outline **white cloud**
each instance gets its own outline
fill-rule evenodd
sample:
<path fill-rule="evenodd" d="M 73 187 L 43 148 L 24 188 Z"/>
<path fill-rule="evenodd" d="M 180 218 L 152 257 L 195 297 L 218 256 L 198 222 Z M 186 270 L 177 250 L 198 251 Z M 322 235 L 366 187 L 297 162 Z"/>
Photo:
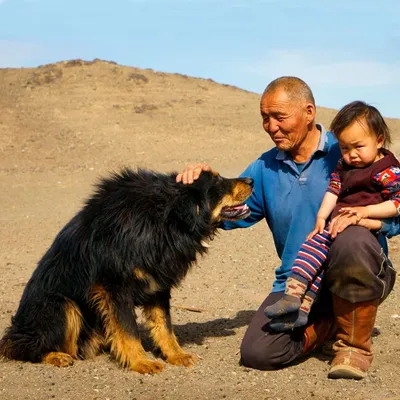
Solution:
<path fill-rule="evenodd" d="M 245 67 L 246 71 L 265 78 L 272 78 L 285 75 L 293 75 L 302 78 L 312 86 L 322 85 L 326 86 L 345 87 L 370 87 L 386 85 L 400 84 L 400 64 L 392 64 L 374 60 L 354 59 L 341 59 L 336 55 L 329 54 L 329 59 L 326 54 L 296 51 L 292 51 L 274 50 L 269 53 L 266 60 Z"/>

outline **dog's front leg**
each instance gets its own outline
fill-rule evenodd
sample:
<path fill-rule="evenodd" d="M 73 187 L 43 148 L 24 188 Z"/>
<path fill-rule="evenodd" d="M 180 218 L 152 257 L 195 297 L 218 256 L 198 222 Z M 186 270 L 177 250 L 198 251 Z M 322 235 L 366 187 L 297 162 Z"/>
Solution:
<path fill-rule="evenodd" d="M 144 314 L 146 318 L 146 324 L 149 329 L 154 342 L 161 350 L 168 363 L 190 367 L 196 362 L 197 358 L 195 355 L 184 352 L 180 346 L 173 331 L 170 313 L 170 291 L 156 294 L 156 299 L 153 304 L 144 306 Z"/>
<path fill-rule="evenodd" d="M 104 326 L 106 341 L 109 345 L 111 354 L 124 366 L 140 373 L 157 373 L 162 371 L 163 367 L 162 363 L 148 358 L 142 345 L 141 342 L 133 306 L 129 300 L 129 296 L 125 296 L 119 291 L 115 291 L 119 296 L 111 296 L 110 292 L 101 286 L 95 286 L 91 292 L 91 298 L 93 304 L 101 316 Z"/>

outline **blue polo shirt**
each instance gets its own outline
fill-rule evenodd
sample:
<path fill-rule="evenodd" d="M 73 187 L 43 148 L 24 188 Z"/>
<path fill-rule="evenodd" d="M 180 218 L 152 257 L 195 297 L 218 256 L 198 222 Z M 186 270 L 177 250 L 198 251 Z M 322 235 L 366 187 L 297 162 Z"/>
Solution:
<path fill-rule="evenodd" d="M 263 154 L 249 166 L 241 175 L 254 178 L 254 189 L 252 194 L 246 202 L 251 211 L 251 215 L 244 220 L 224 222 L 221 227 L 225 230 L 248 227 L 265 218 L 272 233 L 277 253 L 282 263 L 276 270 L 276 278 L 273 284 L 273 292 L 285 291 L 285 283 L 301 245 L 314 227 L 317 213 L 329 183 L 329 179 L 341 155 L 337 141 L 333 134 L 326 131 L 322 125 L 316 124 L 321 133 L 319 144 L 317 149 L 306 163 L 302 164 L 300 170 L 289 154 L 274 148 Z M 393 234 L 398 231 L 398 226 L 390 221 L 385 226 L 386 232 Z M 387 253 L 386 239 L 381 235 L 383 239 L 382 245 Z"/>

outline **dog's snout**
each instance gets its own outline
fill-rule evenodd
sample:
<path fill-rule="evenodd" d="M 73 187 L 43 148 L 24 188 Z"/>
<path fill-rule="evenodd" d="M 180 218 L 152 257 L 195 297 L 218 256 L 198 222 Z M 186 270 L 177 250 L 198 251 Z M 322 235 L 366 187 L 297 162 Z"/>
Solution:
<path fill-rule="evenodd" d="M 251 186 L 252 188 L 254 185 L 254 180 L 251 178 L 247 178 L 249 177 L 245 178 L 245 183 Z"/>

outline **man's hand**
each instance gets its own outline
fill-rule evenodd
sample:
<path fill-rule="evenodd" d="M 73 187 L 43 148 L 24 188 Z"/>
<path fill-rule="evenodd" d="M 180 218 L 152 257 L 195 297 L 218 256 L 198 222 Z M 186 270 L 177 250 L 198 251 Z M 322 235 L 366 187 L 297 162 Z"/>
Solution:
<path fill-rule="evenodd" d="M 332 238 L 334 238 L 340 233 L 344 231 L 348 226 L 353 225 L 358 225 L 360 221 L 356 215 L 354 214 L 346 213 L 342 213 L 337 216 L 333 219 L 331 221 L 329 225 L 328 230 Z"/>
<path fill-rule="evenodd" d="M 211 167 L 206 163 L 198 163 L 196 164 L 190 165 L 186 167 L 186 168 L 182 173 L 178 174 L 176 178 L 176 182 L 181 182 L 185 184 L 191 184 L 196 180 L 198 179 L 202 171 L 210 171 Z"/>
<path fill-rule="evenodd" d="M 326 223 L 326 219 L 321 217 L 319 217 L 317 216 L 316 222 L 313 231 L 309 233 L 306 240 L 308 241 L 308 240 L 312 239 L 313 236 L 318 233 L 323 233 Z"/>
<path fill-rule="evenodd" d="M 346 214 L 355 215 L 357 218 L 357 222 L 358 222 L 362 219 L 368 218 L 370 216 L 368 206 L 363 206 L 365 207 L 358 206 L 360 207 L 344 207 L 339 210 L 340 215 L 341 214 Z"/>

